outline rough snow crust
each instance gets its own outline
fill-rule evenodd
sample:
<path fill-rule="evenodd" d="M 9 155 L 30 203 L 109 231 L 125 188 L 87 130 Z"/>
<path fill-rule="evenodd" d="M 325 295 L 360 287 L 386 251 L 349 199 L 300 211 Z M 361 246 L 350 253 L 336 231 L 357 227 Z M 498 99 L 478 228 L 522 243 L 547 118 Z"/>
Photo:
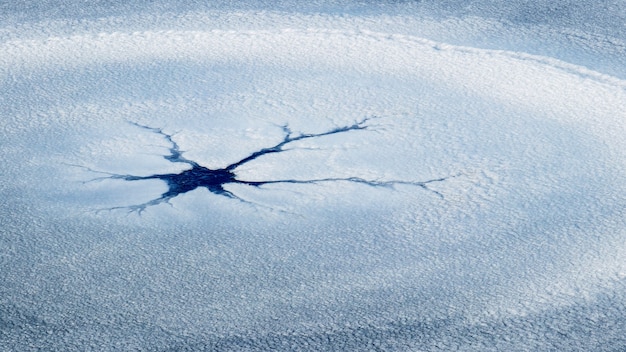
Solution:
<path fill-rule="evenodd" d="M 3 4 L 0 19 L 0 196 L 0 350 L 217 350 L 331 350 L 614 351 L 626 349 L 626 85 L 624 6 L 608 9 L 595 6 L 587 14 L 572 4 L 559 3 L 566 15 L 550 14 L 539 2 L 534 9 L 471 6 L 447 4 L 319 2 L 302 9 L 290 2 L 178 7 L 169 3 L 61 7 L 60 13 L 50 12 L 53 1 L 31 7 Z M 221 188 L 199 187 L 153 203 L 173 188 L 166 178 L 152 175 L 179 175 L 194 167 L 233 172 Z M 254 154 L 281 145 L 281 151 Z"/>

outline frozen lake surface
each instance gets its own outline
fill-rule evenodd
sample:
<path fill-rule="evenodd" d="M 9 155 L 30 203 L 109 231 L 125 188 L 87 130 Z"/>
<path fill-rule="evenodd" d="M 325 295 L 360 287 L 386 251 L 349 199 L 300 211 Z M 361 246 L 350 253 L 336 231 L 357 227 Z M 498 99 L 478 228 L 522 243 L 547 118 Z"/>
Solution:
<path fill-rule="evenodd" d="M 617 2 L 421 1 L 222 2 L 180 5 L 165 0 L 153 2 L 42 2 L 21 4 L 0 0 L 0 157 L 2 178 L 0 216 L 0 349 L 14 351 L 163 350 L 463 351 L 617 351 L 626 349 L 626 5 Z"/>

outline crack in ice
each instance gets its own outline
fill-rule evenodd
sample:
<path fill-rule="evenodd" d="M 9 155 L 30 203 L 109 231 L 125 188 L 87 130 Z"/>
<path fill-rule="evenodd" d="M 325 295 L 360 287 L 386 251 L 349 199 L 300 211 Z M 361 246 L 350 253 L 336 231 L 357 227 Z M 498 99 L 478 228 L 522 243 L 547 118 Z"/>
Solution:
<path fill-rule="evenodd" d="M 127 209 L 131 212 L 141 213 L 149 207 L 168 202 L 172 199 L 180 195 L 202 187 L 214 194 L 224 196 L 247 203 L 255 204 L 240 197 L 223 187 L 228 184 L 241 184 L 258 188 L 270 184 L 316 184 L 330 182 L 346 182 L 362 184 L 374 187 L 392 187 L 396 185 L 409 185 L 416 186 L 433 193 L 442 198 L 444 197 L 441 193 L 428 187 L 429 183 L 441 182 L 457 175 L 422 181 L 386 180 L 370 180 L 359 177 L 335 177 L 312 179 L 286 179 L 259 181 L 250 181 L 239 179 L 235 171 L 239 167 L 268 154 L 280 153 L 286 151 L 285 147 L 293 142 L 321 137 L 358 130 L 365 130 L 371 127 L 367 124 L 372 118 L 365 118 L 351 125 L 342 126 L 319 133 L 302 133 L 296 134 L 286 125 L 281 126 L 284 133 L 283 140 L 272 146 L 260 149 L 243 158 L 223 168 L 217 169 L 210 169 L 184 157 L 180 147 L 173 138 L 173 134 L 167 134 L 161 129 L 139 124 L 135 122 L 129 122 L 133 125 L 160 135 L 170 144 L 169 154 L 162 157 L 173 163 L 183 163 L 192 167 L 179 173 L 157 174 L 142 176 L 117 174 L 85 168 L 90 171 L 109 175 L 91 180 L 118 179 L 129 181 L 152 180 L 160 180 L 166 183 L 168 190 L 159 197 L 138 205 L 113 207 L 105 210 Z"/>

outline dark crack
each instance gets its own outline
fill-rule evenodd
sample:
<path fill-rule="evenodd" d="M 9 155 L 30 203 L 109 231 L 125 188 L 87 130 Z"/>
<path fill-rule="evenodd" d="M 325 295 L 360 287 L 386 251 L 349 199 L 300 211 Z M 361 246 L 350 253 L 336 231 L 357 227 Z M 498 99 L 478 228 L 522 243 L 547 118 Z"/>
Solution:
<path fill-rule="evenodd" d="M 392 188 L 397 185 L 410 185 L 419 187 L 443 198 L 442 194 L 428 187 L 432 183 L 441 182 L 457 175 L 422 181 L 386 180 L 370 180 L 358 177 L 306 179 L 302 180 L 294 179 L 285 179 L 261 181 L 247 181 L 238 178 L 236 172 L 237 168 L 265 155 L 283 152 L 287 151 L 286 147 L 293 142 L 327 136 L 351 131 L 366 130 L 372 127 L 368 123 L 372 118 L 366 118 L 351 125 L 342 126 L 320 133 L 302 133 L 296 134 L 286 125 L 282 126 L 284 133 L 283 140 L 274 145 L 254 152 L 242 159 L 220 169 L 210 169 L 184 157 L 184 153 L 173 138 L 174 134 L 167 134 L 161 129 L 130 122 L 135 126 L 161 135 L 171 145 L 168 149 L 169 154 L 162 157 L 173 163 L 186 163 L 190 168 L 179 173 L 157 174 L 146 176 L 140 176 L 109 173 L 86 168 L 90 171 L 108 175 L 104 177 L 97 178 L 91 181 L 106 179 L 119 179 L 127 181 L 158 180 L 165 182 L 169 189 L 159 197 L 138 205 L 114 207 L 106 210 L 127 209 L 132 212 L 141 213 L 151 206 L 169 202 L 173 198 L 199 188 L 205 188 L 214 194 L 231 198 L 247 203 L 252 203 L 223 188 L 228 184 L 241 184 L 256 187 L 272 184 L 317 184 L 331 182 L 346 182 L 362 184 L 374 187 L 388 187 Z"/>

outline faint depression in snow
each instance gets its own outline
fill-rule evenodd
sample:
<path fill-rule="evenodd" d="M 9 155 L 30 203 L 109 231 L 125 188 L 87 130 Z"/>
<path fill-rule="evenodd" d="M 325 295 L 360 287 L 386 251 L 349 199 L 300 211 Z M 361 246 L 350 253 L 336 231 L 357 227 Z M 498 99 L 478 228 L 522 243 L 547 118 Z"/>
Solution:
<path fill-rule="evenodd" d="M 438 350 L 618 350 L 625 347 L 626 213 L 626 87 L 619 30 L 612 38 L 598 29 L 583 37 L 585 43 L 562 41 L 565 23 L 584 33 L 585 27 L 564 17 L 552 27 L 522 18 L 498 22 L 499 14 L 428 16 L 400 11 L 418 5 L 398 4 L 392 15 L 379 5 L 361 5 L 354 14 L 264 9 L 192 9 L 140 16 L 142 11 L 97 19 L 59 18 L 20 23 L 0 22 L 0 138 L 3 182 L 0 239 L 0 347 L 12 350 L 86 350 L 98 345 L 106 350 Z M 521 37 L 505 46 L 499 40 L 517 32 Z M 507 27 L 501 36 L 488 30 L 497 24 Z"/>

